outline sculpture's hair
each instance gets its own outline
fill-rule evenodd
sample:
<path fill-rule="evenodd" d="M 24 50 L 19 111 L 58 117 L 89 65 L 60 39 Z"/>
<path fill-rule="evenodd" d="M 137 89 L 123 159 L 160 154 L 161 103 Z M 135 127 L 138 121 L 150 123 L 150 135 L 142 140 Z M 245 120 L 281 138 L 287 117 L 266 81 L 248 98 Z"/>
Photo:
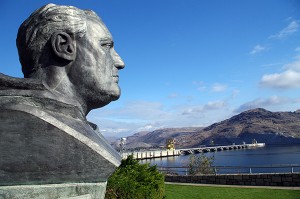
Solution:
<path fill-rule="evenodd" d="M 93 11 L 87 10 L 82 10 L 72 6 L 64 6 L 52 4 L 48 4 L 35 11 L 31 14 L 29 18 L 24 21 L 19 28 L 16 42 L 18 50 L 19 55 L 19 59 L 22 66 L 22 71 L 25 77 L 31 77 L 38 69 L 42 67 L 45 60 L 43 60 L 46 56 L 42 56 L 44 50 L 48 50 L 46 46 L 51 38 L 54 32 L 59 31 L 63 31 L 67 33 L 74 38 L 79 38 L 84 36 L 86 32 L 86 23 L 87 17 L 91 17 L 101 19 Z"/>

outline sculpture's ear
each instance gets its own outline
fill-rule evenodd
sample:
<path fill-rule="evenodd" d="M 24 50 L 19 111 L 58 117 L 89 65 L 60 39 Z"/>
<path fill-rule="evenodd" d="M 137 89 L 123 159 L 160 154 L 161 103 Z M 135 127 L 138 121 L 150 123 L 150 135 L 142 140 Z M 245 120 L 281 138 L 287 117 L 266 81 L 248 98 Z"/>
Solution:
<path fill-rule="evenodd" d="M 68 33 L 62 32 L 57 32 L 52 35 L 51 40 L 52 48 L 54 52 L 57 56 L 66 60 L 71 61 L 75 60 L 76 56 L 76 42 Z"/>

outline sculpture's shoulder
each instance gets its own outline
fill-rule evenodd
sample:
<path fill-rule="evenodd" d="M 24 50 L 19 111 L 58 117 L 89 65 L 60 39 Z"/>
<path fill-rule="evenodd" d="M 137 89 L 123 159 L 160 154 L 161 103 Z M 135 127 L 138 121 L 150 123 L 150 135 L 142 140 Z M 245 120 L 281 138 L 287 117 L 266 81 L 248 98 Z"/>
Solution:
<path fill-rule="evenodd" d="M 33 79 L 25 78 L 17 78 L 5 75 L 1 73 L 0 74 L 0 108 L 3 112 L 4 109 L 6 112 L 11 109 L 13 110 L 17 110 L 22 111 L 23 109 L 26 110 L 30 110 L 32 106 L 36 106 L 38 99 L 42 99 L 46 92 L 47 92 L 42 83 L 37 80 Z M 46 97 L 44 97 L 47 100 Z"/>
<path fill-rule="evenodd" d="M 19 78 L 8 76 L 4 74 L 0 73 L 0 90 L 20 89 L 23 90 L 44 90 L 45 88 L 43 84 L 38 80 L 29 78 Z"/>

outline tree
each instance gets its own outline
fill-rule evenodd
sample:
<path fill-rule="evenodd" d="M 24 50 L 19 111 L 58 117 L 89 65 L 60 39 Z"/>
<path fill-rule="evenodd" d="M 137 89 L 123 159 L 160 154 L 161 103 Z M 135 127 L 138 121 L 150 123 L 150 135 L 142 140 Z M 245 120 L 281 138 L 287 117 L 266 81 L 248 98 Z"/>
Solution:
<path fill-rule="evenodd" d="M 203 174 L 215 174 L 216 172 L 214 168 L 213 169 L 214 156 L 210 157 L 208 157 L 203 154 L 199 155 L 201 156 L 196 156 L 193 154 L 190 156 L 188 168 L 189 169 L 189 173 L 190 175 Z"/>
<path fill-rule="evenodd" d="M 164 181 L 164 176 L 157 170 L 156 166 L 151 166 L 148 164 L 139 164 L 137 160 L 133 159 L 133 156 L 128 156 L 126 160 L 122 160 L 121 164 L 116 170 L 113 174 L 108 180 L 107 189 L 105 197 L 107 199 L 160 199 L 164 197 L 165 188 Z"/>

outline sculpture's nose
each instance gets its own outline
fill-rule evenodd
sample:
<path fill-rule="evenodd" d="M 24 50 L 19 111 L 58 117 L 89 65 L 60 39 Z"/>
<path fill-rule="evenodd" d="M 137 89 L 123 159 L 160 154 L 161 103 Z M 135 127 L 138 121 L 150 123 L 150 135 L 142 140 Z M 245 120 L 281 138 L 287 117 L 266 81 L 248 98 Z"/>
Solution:
<path fill-rule="evenodd" d="M 114 50 L 113 53 L 114 66 L 119 70 L 124 68 L 125 66 L 125 64 L 117 52 Z"/>

